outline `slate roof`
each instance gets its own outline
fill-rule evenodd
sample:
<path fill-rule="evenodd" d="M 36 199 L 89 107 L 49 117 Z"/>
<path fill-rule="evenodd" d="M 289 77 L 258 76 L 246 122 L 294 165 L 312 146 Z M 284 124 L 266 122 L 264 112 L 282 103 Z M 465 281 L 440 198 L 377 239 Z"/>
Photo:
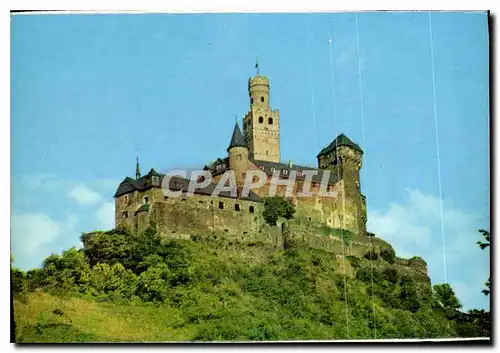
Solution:
<path fill-rule="evenodd" d="M 318 157 L 331 152 L 335 150 L 337 148 L 335 147 L 343 146 L 347 146 L 357 150 L 363 153 L 363 150 L 357 144 L 350 140 L 347 136 L 342 133 L 342 134 L 338 135 L 327 147 L 323 148 L 317 156 Z"/>
<path fill-rule="evenodd" d="M 263 161 L 251 159 L 251 162 L 264 171 L 267 175 L 272 176 L 275 170 L 280 170 L 280 178 L 290 174 L 292 170 L 296 171 L 296 180 L 304 180 L 306 175 L 301 175 L 300 172 L 307 170 L 317 171 L 317 174 L 312 177 L 312 182 L 317 183 L 321 182 L 324 174 L 327 170 L 298 165 L 292 165 L 292 167 L 288 164 L 271 162 L 267 161 Z M 327 171 L 330 172 L 329 181 L 330 185 L 337 183 L 339 180 L 339 176 L 331 170 Z"/>
<path fill-rule="evenodd" d="M 129 177 L 125 178 L 119 186 L 114 196 L 117 197 L 137 190 L 140 191 L 144 191 L 154 187 L 148 181 L 149 177 L 154 175 L 159 176 L 161 180 L 164 176 L 164 174 L 157 173 L 153 168 L 151 172 L 137 180 L 133 179 Z M 170 190 L 187 192 L 190 180 L 175 176 L 170 179 L 169 185 Z M 197 188 L 194 192 L 195 194 L 206 195 L 211 195 L 217 184 L 210 184 L 206 187 L 201 189 Z M 239 199 L 251 201 L 260 202 L 261 198 L 256 194 L 250 190 L 248 197 L 238 197 Z M 229 191 L 223 191 L 219 193 L 220 197 L 234 198 Z M 137 211 L 140 212 L 141 208 Z"/>
<path fill-rule="evenodd" d="M 150 181 L 152 176 L 157 176 L 161 179 L 164 175 L 159 173 L 153 168 L 147 174 L 143 176 L 138 179 L 134 179 L 127 176 L 120 184 L 114 196 L 116 197 L 132 192 L 136 190 L 143 191 L 151 188 L 152 186 Z"/>
<path fill-rule="evenodd" d="M 306 170 L 313 170 L 319 172 L 312 177 L 312 182 L 318 183 L 322 181 L 323 175 L 325 171 L 324 169 L 319 169 L 312 167 L 297 165 L 292 164 L 292 167 L 288 164 L 257 160 L 250 158 L 250 161 L 256 166 L 265 172 L 267 176 L 272 176 L 275 170 L 280 170 L 280 177 L 285 177 L 290 174 L 291 169 L 297 171 L 296 178 L 298 180 L 304 180 L 305 176 L 301 175 L 300 172 Z M 228 158 L 222 159 L 218 158 L 215 162 L 208 166 L 206 170 L 211 171 L 213 177 L 214 176 L 224 173 L 228 168 L 229 163 Z M 338 175 L 332 171 L 330 171 L 329 184 L 331 185 L 337 183 L 339 179 Z M 219 169 L 215 169 L 217 165 L 223 165 Z"/>
<path fill-rule="evenodd" d="M 228 152 L 231 148 L 236 147 L 247 147 L 246 143 L 239 127 L 238 122 L 236 122 L 235 125 L 229 147 L 227 148 Z"/>

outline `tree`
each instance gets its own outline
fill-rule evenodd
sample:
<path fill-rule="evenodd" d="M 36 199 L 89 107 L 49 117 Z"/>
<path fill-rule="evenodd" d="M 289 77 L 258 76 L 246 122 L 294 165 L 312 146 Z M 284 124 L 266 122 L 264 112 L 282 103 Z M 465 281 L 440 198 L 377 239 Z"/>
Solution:
<path fill-rule="evenodd" d="M 480 229 L 479 231 L 485 239 L 487 241 L 485 242 L 478 241 L 477 243 L 482 250 L 486 249 L 486 248 L 490 247 L 490 238 L 491 240 L 490 232 L 483 229 Z M 485 284 L 487 288 L 481 291 L 486 295 L 489 295 L 491 291 L 491 281 L 489 276 L 487 282 L 485 282 Z"/>
<path fill-rule="evenodd" d="M 483 229 L 480 229 L 479 231 L 485 239 L 487 241 L 483 243 L 484 242 L 478 241 L 477 243 L 482 250 L 483 250 L 488 247 L 490 247 L 490 232 Z"/>
<path fill-rule="evenodd" d="M 455 294 L 452 288 L 449 284 L 445 283 L 446 284 L 436 285 L 433 286 L 434 292 L 434 298 L 437 305 L 442 308 L 446 310 L 451 310 L 455 311 L 461 308 L 462 306 Z"/>
<path fill-rule="evenodd" d="M 83 251 L 72 247 L 71 249 L 64 251 L 62 255 L 53 254 L 46 258 L 43 264 L 43 285 L 47 285 L 51 289 L 57 291 L 75 291 L 85 292 L 90 281 L 90 268 Z"/>
<path fill-rule="evenodd" d="M 263 216 L 266 222 L 267 223 L 272 226 L 276 226 L 279 219 L 283 218 L 286 220 L 292 219 L 295 212 L 295 210 L 293 206 L 290 201 L 280 196 L 268 197 L 264 202 L 264 207 Z"/>

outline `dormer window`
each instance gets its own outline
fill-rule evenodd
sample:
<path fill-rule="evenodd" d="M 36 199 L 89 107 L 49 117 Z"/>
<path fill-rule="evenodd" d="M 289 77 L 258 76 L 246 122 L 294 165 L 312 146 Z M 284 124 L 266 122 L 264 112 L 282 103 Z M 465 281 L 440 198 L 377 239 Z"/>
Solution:
<path fill-rule="evenodd" d="M 159 177 L 157 176 L 152 176 L 152 185 L 157 186 L 159 185 Z"/>

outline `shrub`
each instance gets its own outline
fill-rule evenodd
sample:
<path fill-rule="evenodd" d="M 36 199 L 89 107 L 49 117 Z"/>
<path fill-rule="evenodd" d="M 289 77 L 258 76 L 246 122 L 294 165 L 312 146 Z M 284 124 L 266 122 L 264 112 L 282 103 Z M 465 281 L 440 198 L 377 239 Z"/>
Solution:
<path fill-rule="evenodd" d="M 400 280 L 400 275 L 398 271 L 395 268 L 389 267 L 385 269 L 384 269 L 382 273 L 384 279 L 393 284 L 398 284 Z"/>
<path fill-rule="evenodd" d="M 11 273 L 12 293 L 14 296 L 19 295 L 23 293 L 28 289 L 26 276 L 24 272 L 16 268 L 11 268 Z"/>
<path fill-rule="evenodd" d="M 391 264 L 395 262 L 396 254 L 395 256 L 395 251 L 391 248 L 385 248 L 380 251 L 380 257 Z"/>
<path fill-rule="evenodd" d="M 378 253 L 375 251 L 373 250 L 368 251 L 370 252 L 365 253 L 364 258 L 365 258 L 369 260 L 377 260 L 378 258 Z"/>
<path fill-rule="evenodd" d="M 130 270 L 125 269 L 120 263 L 110 266 L 105 263 L 99 263 L 92 270 L 91 280 L 92 286 L 98 293 L 102 293 L 111 296 L 120 297 L 125 299 L 129 299 L 133 297 L 137 288 L 137 276 Z"/>

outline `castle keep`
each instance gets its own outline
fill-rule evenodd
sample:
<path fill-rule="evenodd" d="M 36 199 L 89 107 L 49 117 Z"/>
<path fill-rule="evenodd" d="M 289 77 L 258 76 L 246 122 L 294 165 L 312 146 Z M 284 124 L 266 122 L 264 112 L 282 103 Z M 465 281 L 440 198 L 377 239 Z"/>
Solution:
<path fill-rule="evenodd" d="M 191 234 L 195 232 L 208 232 L 223 231 L 230 234 L 242 236 L 260 231 L 263 226 L 261 214 L 263 207 L 262 202 L 268 194 L 271 176 L 278 170 L 282 179 L 295 170 L 296 176 L 291 202 L 295 205 L 297 216 L 337 229 L 348 230 L 360 236 L 366 235 L 366 201 L 360 190 L 360 181 L 359 172 L 362 165 L 363 150 L 342 133 L 317 154 L 317 168 L 308 167 L 280 162 L 280 111 L 271 109 L 270 100 L 270 85 L 267 77 L 258 74 L 248 80 L 249 103 L 250 107 L 243 120 L 243 133 L 236 122 L 227 150 L 227 156 L 218 158 L 212 163 L 202 168 L 212 174 L 212 183 L 204 188 L 195 190 L 195 196 L 167 197 L 162 190 L 163 175 L 152 169 L 145 175 L 141 175 L 137 162 L 136 178 L 127 177 L 121 182 L 115 194 L 115 223 L 136 232 L 141 232 L 153 223 L 161 234 Z M 251 190 L 248 196 L 243 196 L 240 191 L 247 171 L 260 169 L 268 176 L 267 181 L 261 188 Z M 236 183 L 239 191 L 235 197 L 228 192 L 222 192 L 217 198 L 210 195 L 224 173 L 229 170 L 234 171 Z M 315 171 L 310 190 L 315 196 L 309 197 L 297 197 L 304 185 L 306 171 Z M 187 193 L 189 180 L 174 176 L 169 182 L 170 189 Z M 325 171 L 329 171 L 327 191 L 336 191 L 336 197 L 326 197 L 318 194 Z M 277 195 L 284 195 L 286 187 L 278 184 Z"/>

